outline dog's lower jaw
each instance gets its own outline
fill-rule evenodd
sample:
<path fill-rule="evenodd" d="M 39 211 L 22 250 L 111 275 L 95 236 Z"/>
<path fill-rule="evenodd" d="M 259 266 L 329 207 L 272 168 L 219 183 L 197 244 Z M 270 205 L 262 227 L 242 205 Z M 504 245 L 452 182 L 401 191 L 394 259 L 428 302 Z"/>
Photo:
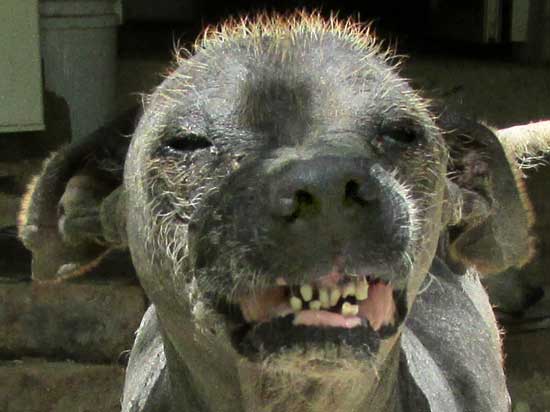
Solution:
<path fill-rule="evenodd" d="M 346 348 L 337 348 L 338 356 L 326 356 L 324 350 L 297 349 L 271 356 L 259 362 L 251 361 L 231 351 L 229 345 L 224 347 L 228 350 L 206 351 L 212 355 L 207 356 L 200 346 L 187 339 L 163 334 L 172 390 L 173 404 L 178 406 L 178 410 L 233 412 L 325 412 L 333 411 L 358 412 L 366 411 L 387 412 L 396 411 L 396 382 L 399 366 L 399 333 L 382 341 L 378 353 L 371 358 L 363 361 L 344 356 Z M 161 316 L 164 326 L 173 334 L 175 325 L 166 324 L 166 316 Z M 220 334 L 212 339 L 224 339 Z M 178 342 L 177 348 L 172 342 Z"/>
<path fill-rule="evenodd" d="M 259 364 L 244 360 L 239 365 L 239 375 L 242 392 L 244 412 L 330 412 L 334 411 L 359 412 L 368 410 L 370 412 L 395 411 L 398 400 L 395 395 L 399 363 L 399 338 L 395 336 L 384 341 L 377 356 L 367 361 L 361 362 L 342 359 L 334 359 L 334 364 L 319 366 L 323 361 L 316 359 L 315 351 L 303 351 L 297 350 L 277 359 L 272 362 L 268 359 Z"/>

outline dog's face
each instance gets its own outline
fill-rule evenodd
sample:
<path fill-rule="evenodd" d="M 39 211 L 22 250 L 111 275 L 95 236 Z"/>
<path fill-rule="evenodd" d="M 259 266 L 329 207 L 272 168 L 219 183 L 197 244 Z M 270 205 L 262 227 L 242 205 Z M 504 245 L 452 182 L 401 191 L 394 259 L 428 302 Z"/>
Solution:
<path fill-rule="evenodd" d="M 447 153 L 439 131 L 422 102 L 393 71 L 371 43 L 371 39 L 338 32 L 317 33 L 299 26 L 290 31 L 270 35 L 230 36 L 223 41 L 212 40 L 179 67 L 153 95 L 133 139 L 126 165 L 129 245 L 143 285 L 156 306 L 166 335 L 192 369 L 196 353 L 204 353 L 264 372 L 285 370 L 311 377 L 334 375 L 333 382 L 350 389 L 361 382 L 352 397 L 356 403 L 369 392 L 369 383 L 390 352 L 400 332 L 400 327 L 432 260 L 442 227 Z"/>

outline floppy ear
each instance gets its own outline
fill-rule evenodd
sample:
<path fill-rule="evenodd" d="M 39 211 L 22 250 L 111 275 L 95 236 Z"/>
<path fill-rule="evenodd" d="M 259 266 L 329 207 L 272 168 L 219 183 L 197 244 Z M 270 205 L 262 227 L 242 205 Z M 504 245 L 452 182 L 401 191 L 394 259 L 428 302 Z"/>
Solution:
<path fill-rule="evenodd" d="M 544 291 L 547 287 L 548 280 L 546 274 L 550 260 L 548 256 L 548 224 L 549 220 L 548 211 L 548 197 L 550 193 L 549 179 L 550 175 L 550 121 L 544 121 L 509 128 L 497 131 L 497 135 L 509 157 L 516 160 L 520 169 L 525 178 L 526 186 L 537 218 L 533 226 L 533 234 L 537 242 L 537 257 L 521 270 L 511 269 L 485 280 L 484 284 L 487 289 L 500 321 L 507 323 L 507 327 L 512 327 L 509 321 L 514 322 L 513 328 L 529 327 L 525 319 L 538 316 L 536 303 L 544 297 Z M 521 313 L 521 323 L 525 322 L 525 326 L 519 326 L 515 317 Z"/>
<path fill-rule="evenodd" d="M 440 119 L 442 129 L 448 131 L 444 137 L 449 150 L 448 185 L 453 212 L 448 222 L 449 243 L 448 248 L 450 259 L 467 267 L 474 267 L 483 275 L 500 272 L 512 266 L 521 267 L 531 259 L 533 252 L 533 244 L 530 231 L 533 221 L 530 203 L 525 192 L 520 170 L 510 151 L 505 148 L 495 133 L 481 124 L 444 113 Z"/>
<path fill-rule="evenodd" d="M 541 121 L 538 122 L 521 125 L 499 130 L 497 132 L 498 137 L 509 156 L 517 161 L 520 168 L 524 169 L 547 165 L 545 158 L 550 152 L 550 121 Z"/>
<path fill-rule="evenodd" d="M 85 273 L 96 265 L 114 249 L 126 248 L 125 233 L 125 207 L 122 187 L 123 165 L 129 142 L 129 135 L 137 114 L 135 109 L 126 113 L 110 124 L 100 129 L 80 142 L 73 143 L 61 149 L 44 162 L 41 173 L 32 180 L 23 199 L 18 221 L 19 235 L 26 247 L 32 251 L 33 257 L 32 270 L 34 279 L 41 280 L 63 279 Z"/>

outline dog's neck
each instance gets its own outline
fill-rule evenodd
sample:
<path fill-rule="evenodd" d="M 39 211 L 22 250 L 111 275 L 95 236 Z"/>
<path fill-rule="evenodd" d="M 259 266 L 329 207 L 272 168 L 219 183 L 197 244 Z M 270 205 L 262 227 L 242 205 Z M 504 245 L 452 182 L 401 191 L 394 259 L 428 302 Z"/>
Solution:
<path fill-rule="evenodd" d="M 170 346 L 165 344 L 172 396 L 172 404 L 178 405 L 178 411 L 211 412 L 331 412 L 335 411 L 358 412 L 396 412 L 400 410 L 397 382 L 399 371 L 399 340 L 386 358 L 383 364 L 365 368 L 354 368 L 352 364 L 329 373 L 308 373 L 304 370 L 306 361 L 296 357 L 296 362 L 289 362 L 283 367 L 270 367 L 267 363 L 259 364 L 243 361 L 235 365 L 220 365 L 220 368 L 235 368 L 238 377 L 229 388 L 226 383 L 219 386 L 214 383 L 219 370 L 211 369 L 206 372 L 211 378 L 209 388 L 201 388 L 199 382 L 195 378 L 195 372 Z"/>

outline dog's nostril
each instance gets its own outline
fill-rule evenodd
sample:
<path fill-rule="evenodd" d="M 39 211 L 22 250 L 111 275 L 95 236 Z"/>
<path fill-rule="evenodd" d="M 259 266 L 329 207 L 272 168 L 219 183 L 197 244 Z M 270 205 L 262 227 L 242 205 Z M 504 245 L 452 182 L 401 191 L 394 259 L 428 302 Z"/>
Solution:
<path fill-rule="evenodd" d="M 362 190 L 359 184 L 355 180 L 351 180 L 346 184 L 345 189 L 344 204 L 348 205 L 351 204 L 358 204 L 364 207 L 367 203 L 368 199 L 363 192 L 364 192 L 364 188 Z"/>
<path fill-rule="evenodd" d="M 284 217 L 287 222 L 292 222 L 298 218 L 314 212 L 315 204 L 313 196 L 309 193 L 303 190 L 297 190 L 292 197 L 281 197 L 278 201 L 278 212 L 280 216 Z"/>
<path fill-rule="evenodd" d="M 314 202 L 313 197 L 310 193 L 307 192 L 302 190 L 298 190 L 295 195 L 296 202 L 298 207 L 309 206 L 313 205 Z"/>

